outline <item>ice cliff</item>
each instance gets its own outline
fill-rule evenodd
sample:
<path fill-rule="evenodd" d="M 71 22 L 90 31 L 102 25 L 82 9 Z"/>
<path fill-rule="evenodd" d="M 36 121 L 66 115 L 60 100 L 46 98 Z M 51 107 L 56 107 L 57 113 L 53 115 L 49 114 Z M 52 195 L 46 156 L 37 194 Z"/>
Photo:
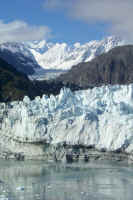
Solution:
<path fill-rule="evenodd" d="M 76 144 L 81 144 L 87 146 L 95 146 L 93 147 L 100 150 L 104 148 L 108 151 L 110 151 L 121 149 L 127 152 L 133 152 L 133 84 L 125 86 L 116 85 L 114 86 L 104 86 L 83 91 L 78 91 L 73 93 L 68 89 L 62 89 L 58 96 L 50 96 L 50 98 L 44 95 L 42 98 L 38 97 L 31 101 L 28 97 L 25 97 L 23 101 L 19 102 L 12 102 L 8 104 L 2 103 L 0 105 L 0 131 L 1 139 L 0 144 L 6 145 L 6 141 L 14 141 L 28 143 L 45 142 L 53 144 L 57 143 Z"/>

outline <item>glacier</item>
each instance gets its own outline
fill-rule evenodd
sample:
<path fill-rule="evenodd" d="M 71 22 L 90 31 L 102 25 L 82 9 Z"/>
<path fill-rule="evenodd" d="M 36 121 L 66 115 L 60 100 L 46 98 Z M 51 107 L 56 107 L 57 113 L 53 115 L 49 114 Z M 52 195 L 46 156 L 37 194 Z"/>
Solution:
<path fill-rule="evenodd" d="M 0 57 L 6 58 L 5 57 L 5 52 L 8 56 L 7 52 L 11 52 L 12 56 L 12 57 L 16 55 L 21 65 L 25 66 L 26 67 L 27 65 L 27 70 L 33 68 L 34 74 L 28 77 L 31 79 L 37 79 L 41 80 L 48 79 L 52 79 L 58 76 L 62 73 L 64 73 L 72 68 L 72 66 L 76 65 L 82 62 L 86 62 L 90 61 L 97 56 L 108 51 L 117 46 L 127 44 L 127 42 L 118 37 L 114 36 L 110 36 L 102 40 L 98 40 L 90 41 L 84 44 L 77 43 L 69 45 L 70 44 L 64 43 L 56 43 L 46 42 L 45 40 L 39 41 L 33 41 L 17 43 L 11 42 L 0 44 Z M 25 72 L 27 75 L 27 71 L 22 71 Z M 19 68 L 19 65 L 16 67 Z M 13 64 L 12 62 L 9 64 Z"/>
<path fill-rule="evenodd" d="M 78 42 L 72 45 L 68 45 L 67 43 L 47 43 L 45 40 L 39 41 L 28 42 L 24 43 L 24 44 L 31 53 L 35 59 L 37 63 L 45 69 L 64 70 L 70 70 L 72 66 L 76 65 L 82 62 L 87 62 L 91 60 L 96 57 L 96 56 L 106 52 L 117 46 L 123 45 L 127 43 L 127 42 L 123 40 L 119 37 L 113 36 L 109 36 L 109 37 L 99 40 L 90 41 L 84 44 L 81 44 Z"/>
<path fill-rule="evenodd" d="M 24 151 L 28 154 L 40 155 L 42 151 L 38 144 L 42 143 L 43 145 L 48 144 L 55 145 L 59 144 L 76 145 L 82 145 L 86 147 L 93 146 L 93 148 L 100 151 L 104 148 L 107 152 L 121 150 L 126 153 L 132 154 L 133 150 L 133 84 L 128 85 L 111 85 L 99 87 L 82 91 L 77 91 L 73 93 L 70 89 L 63 88 L 58 96 L 51 95 L 50 97 L 44 95 L 41 97 L 37 97 L 31 101 L 27 96 L 21 101 L 17 101 L 9 103 L 0 103 L 0 133 L 1 137 L 0 144 L 0 149 L 6 148 L 11 151 L 20 152 Z"/>

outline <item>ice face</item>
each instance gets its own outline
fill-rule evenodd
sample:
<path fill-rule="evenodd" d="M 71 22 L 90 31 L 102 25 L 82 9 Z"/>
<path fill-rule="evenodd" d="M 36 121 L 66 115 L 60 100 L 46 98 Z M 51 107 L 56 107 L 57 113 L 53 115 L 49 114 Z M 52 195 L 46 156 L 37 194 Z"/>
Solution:
<path fill-rule="evenodd" d="M 21 102 L 12 102 L 8 104 L 0 103 L 0 126 L 1 142 L 8 138 L 10 140 L 15 140 L 21 142 L 40 142 L 45 141 L 49 143 L 55 144 L 64 142 L 68 144 L 81 144 L 86 146 L 93 145 L 95 148 L 100 149 L 104 148 L 109 151 L 120 149 L 122 149 L 127 152 L 132 152 L 133 148 L 133 84 L 125 86 L 116 85 L 114 86 L 104 86 L 83 91 L 79 91 L 72 93 L 69 89 L 63 88 L 58 96 L 50 96 L 50 98 L 44 95 L 42 98 L 38 97 L 31 101 L 27 96 Z"/>

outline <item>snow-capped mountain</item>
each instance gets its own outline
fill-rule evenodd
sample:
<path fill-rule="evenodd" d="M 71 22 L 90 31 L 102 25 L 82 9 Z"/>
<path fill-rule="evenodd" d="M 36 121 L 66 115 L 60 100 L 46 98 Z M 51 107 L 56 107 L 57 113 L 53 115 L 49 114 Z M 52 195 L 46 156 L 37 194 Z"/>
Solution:
<path fill-rule="evenodd" d="M 32 101 L 26 96 L 22 102 L 12 102 L 8 104 L 0 104 L 0 133 L 1 137 L 0 144 L 0 148 L 3 147 L 7 148 L 13 151 L 16 151 L 16 145 L 12 142 L 17 140 L 22 147 L 24 143 L 28 143 L 30 149 L 30 143 L 45 142 L 52 144 L 57 144 L 64 143 L 74 145 L 95 146 L 93 147 L 100 150 L 105 149 L 108 151 L 112 151 L 120 149 L 125 152 L 132 153 L 133 151 L 133 85 L 131 84 L 126 86 L 121 86 L 117 85 L 113 86 L 104 86 L 84 91 L 80 91 L 73 93 L 68 89 L 63 89 L 58 96 L 50 96 L 50 98 L 44 95 L 43 98 L 37 97 Z M 26 153 L 32 154 L 31 150 Z"/>
<path fill-rule="evenodd" d="M 0 45 L 0 57 L 4 59 L 10 64 L 14 65 L 18 70 L 25 73 L 26 74 L 31 75 L 36 79 L 40 78 L 45 79 L 46 77 L 50 78 L 59 74 L 63 71 L 65 70 L 69 70 L 73 65 L 77 65 L 78 63 L 85 62 L 89 61 L 98 55 L 108 51 L 114 47 L 118 46 L 119 45 L 123 45 L 125 42 L 121 40 L 121 39 L 117 37 L 112 36 L 107 38 L 100 41 L 91 41 L 85 44 L 81 45 L 80 43 L 76 43 L 72 45 L 69 45 L 65 43 L 58 43 L 54 44 L 52 43 L 48 43 L 44 40 L 40 41 L 27 42 L 19 43 L 5 43 Z"/>
<path fill-rule="evenodd" d="M 103 54 L 101 53 L 107 52 L 111 49 L 117 46 L 122 45 L 126 43 L 119 38 L 120 37 L 111 36 L 99 41 L 91 41 L 82 45 L 80 43 L 76 43 L 72 45 L 69 45 L 65 43 L 58 43 L 54 44 L 50 43 L 46 43 L 46 41 L 42 41 L 38 42 L 37 41 L 30 43 L 32 42 L 25 43 L 25 44 L 32 54 L 39 65 L 43 67 L 45 69 L 67 70 L 69 70 L 72 66 L 82 62 L 87 62 L 91 60 L 98 55 Z"/>
<path fill-rule="evenodd" d="M 23 43 L 18 43 L 12 42 L 14 43 L 9 42 L 11 43 L 5 43 L 0 45 L 0 58 L 4 59 L 5 61 L 14 66 L 17 70 L 26 74 L 27 75 L 37 74 L 40 73 L 44 73 L 45 70 L 41 67 L 39 65 L 30 51 Z"/>

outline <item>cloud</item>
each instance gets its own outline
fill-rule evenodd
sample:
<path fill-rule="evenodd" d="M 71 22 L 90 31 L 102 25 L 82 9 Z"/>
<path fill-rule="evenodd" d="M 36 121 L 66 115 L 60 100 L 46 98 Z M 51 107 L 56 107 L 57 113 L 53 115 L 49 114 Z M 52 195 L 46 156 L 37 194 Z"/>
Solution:
<path fill-rule="evenodd" d="M 105 30 L 111 33 L 119 35 L 123 37 L 127 37 L 128 39 L 133 41 L 133 33 L 132 35 L 133 29 L 133 25 L 132 21 L 133 17 L 133 1 L 131 0 L 49 0 L 47 1 L 45 0 L 44 5 L 44 6 L 48 8 L 57 9 L 68 8 L 66 9 L 65 9 L 67 13 L 68 14 L 72 17 L 79 20 L 83 20 L 90 24 L 97 23 L 106 23 L 110 26 L 108 26 L 109 30 Z"/>
<path fill-rule="evenodd" d="M 51 0 L 45 0 L 44 3 L 44 7 L 50 9 L 56 9 L 54 8 L 58 9 L 56 8 L 61 8 L 65 6 L 65 2 L 63 0 L 63 2 L 60 0 L 53 0 L 55 1 Z"/>
<path fill-rule="evenodd" d="M 73 4 L 73 0 L 44 0 L 44 8 L 46 8 L 50 10 L 51 9 L 52 10 L 57 9 L 55 10 L 60 9 L 68 8 L 69 9 Z"/>
<path fill-rule="evenodd" d="M 29 25 L 25 22 L 21 21 L 15 21 L 8 23 L 4 23 L 1 19 L 0 21 L 0 43 L 7 42 L 18 42 L 32 40 L 36 40 L 47 39 L 50 35 L 50 29 L 46 26 L 33 26 Z"/>

